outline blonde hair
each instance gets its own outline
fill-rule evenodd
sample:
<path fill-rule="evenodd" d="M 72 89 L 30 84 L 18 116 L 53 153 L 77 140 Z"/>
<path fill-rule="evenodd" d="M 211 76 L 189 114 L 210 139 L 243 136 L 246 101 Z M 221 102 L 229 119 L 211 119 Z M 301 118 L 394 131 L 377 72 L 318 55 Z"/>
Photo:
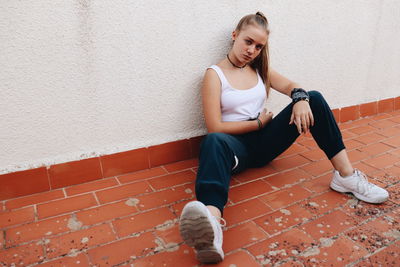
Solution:
<path fill-rule="evenodd" d="M 269 95 L 270 87 L 270 81 L 269 55 L 268 38 L 267 42 L 262 49 L 260 53 L 250 64 L 251 67 L 257 70 L 261 77 L 265 85 L 267 92 L 267 96 Z M 270 34 L 268 20 L 262 12 L 257 12 L 254 14 L 250 14 L 245 16 L 241 19 L 236 27 L 235 31 L 238 33 L 244 28 L 248 26 L 248 25 L 252 25 L 259 26 L 265 30 L 268 35 Z"/>

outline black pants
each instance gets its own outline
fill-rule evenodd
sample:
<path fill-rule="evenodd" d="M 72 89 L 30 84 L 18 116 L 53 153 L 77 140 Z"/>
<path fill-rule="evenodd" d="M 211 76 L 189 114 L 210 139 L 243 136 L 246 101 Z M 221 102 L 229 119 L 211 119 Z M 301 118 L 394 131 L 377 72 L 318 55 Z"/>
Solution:
<path fill-rule="evenodd" d="M 218 208 L 222 211 L 227 201 L 230 181 L 232 173 L 236 173 L 250 167 L 260 167 L 265 165 L 274 159 L 291 146 L 299 135 L 297 128 L 294 124 L 289 125 L 293 104 L 290 104 L 284 109 L 260 131 L 255 131 L 239 135 L 234 135 L 222 133 L 210 133 L 202 140 L 199 157 L 199 167 L 196 182 L 196 195 L 197 199 L 206 205 L 212 205 Z M 325 153 L 329 159 L 345 148 L 343 143 L 341 134 L 330 108 L 321 94 L 316 91 L 310 91 L 310 105 L 314 118 L 314 125 L 310 129 L 311 133 L 319 146 Z M 235 168 L 235 155 L 238 160 L 238 164 Z"/>

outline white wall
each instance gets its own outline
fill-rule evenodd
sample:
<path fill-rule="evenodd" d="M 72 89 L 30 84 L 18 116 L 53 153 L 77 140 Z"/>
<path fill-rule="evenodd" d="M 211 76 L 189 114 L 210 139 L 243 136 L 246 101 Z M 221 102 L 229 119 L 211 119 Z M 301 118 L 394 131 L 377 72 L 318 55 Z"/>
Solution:
<path fill-rule="evenodd" d="M 272 33 L 270 39 L 272 64 L 275 69 L 309 89 L 317 89 L 324 93 L 332 108 L 346 106 L 399 96 L 400 42 L 400 0 L 355 0 L 351 1 L 339 0 L 269 0 L 257 1 L 223 0 L 215 1 L 177 0 L 173 1 L 117 0 L 0 0 L 0 173 L 4 173 L 144 147 L 205 134 L 200 102 L 199 88 L 205 68 L 223 58 L 229 49 L 231 32 L 241 16 L 261 10 L 269 17 Z M 288 98 L 274 94 L 268 105 L 275 112 L 288 103 Z"/>

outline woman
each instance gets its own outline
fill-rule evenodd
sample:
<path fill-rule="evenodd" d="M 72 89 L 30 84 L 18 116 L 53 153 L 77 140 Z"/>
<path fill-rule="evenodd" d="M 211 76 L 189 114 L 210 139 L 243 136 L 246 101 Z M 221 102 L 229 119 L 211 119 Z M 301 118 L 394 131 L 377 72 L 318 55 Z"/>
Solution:
<path fill-rule="evenodd" d="M 303 133 L 310 131 L 319 146 L 325 153 L 335 168 L 330 187 L 339 192 L 352 192 L 358 199 L 372 203 L 380 203 L 389 199 L 387 191 L 369 182 L 363 173 L 353 168 L 348 158 L 339 128 L 329 107 L 320 93 L 315 91 L 307 92 L 296 83 L 279 74 L 269 66 L 268 40 L 269 34 L 268 21 L 261 12 L 243 17 L 232 34 L 233 45 L 225 59 L 207 69 L 204 79 L 202 90 L 203 108 L 208 134 L 201 143 L 199 166 L 196 183 L 196 201 L 189 202 L 183 209 L 180 220 L 180 232 L 185 243 L 195 248 L 198 261 L 206 263 L 223 261 L 221 218 L 227 199 L 231 174 L 249 167 L 260 167 L 271 161 L 283 152 Z M 273 119 L 272 113 L 263 108 L 270 87 L 292 98 L 292 102 Z"/>

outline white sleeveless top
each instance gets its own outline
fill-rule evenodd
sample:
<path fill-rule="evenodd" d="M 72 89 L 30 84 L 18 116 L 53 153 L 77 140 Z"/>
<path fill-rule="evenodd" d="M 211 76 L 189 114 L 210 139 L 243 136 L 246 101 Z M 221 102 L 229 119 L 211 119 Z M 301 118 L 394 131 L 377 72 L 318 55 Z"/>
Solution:
<path fill-rule="evenodd" d="M 221 105 L 222 121 L 244 121 L 256 118 L 259 113 L 263 110 L 266 97 L 266 91 L 265 86 L 260 76 L 257 71 L 258 83 L 253 87 L 248 89 L 242 90 L 236 89 L 232 87 L 229 83 L 220 67 L 213 65 L 208 68 L 214 69 L 218 75 L 221 82 Z"/>

